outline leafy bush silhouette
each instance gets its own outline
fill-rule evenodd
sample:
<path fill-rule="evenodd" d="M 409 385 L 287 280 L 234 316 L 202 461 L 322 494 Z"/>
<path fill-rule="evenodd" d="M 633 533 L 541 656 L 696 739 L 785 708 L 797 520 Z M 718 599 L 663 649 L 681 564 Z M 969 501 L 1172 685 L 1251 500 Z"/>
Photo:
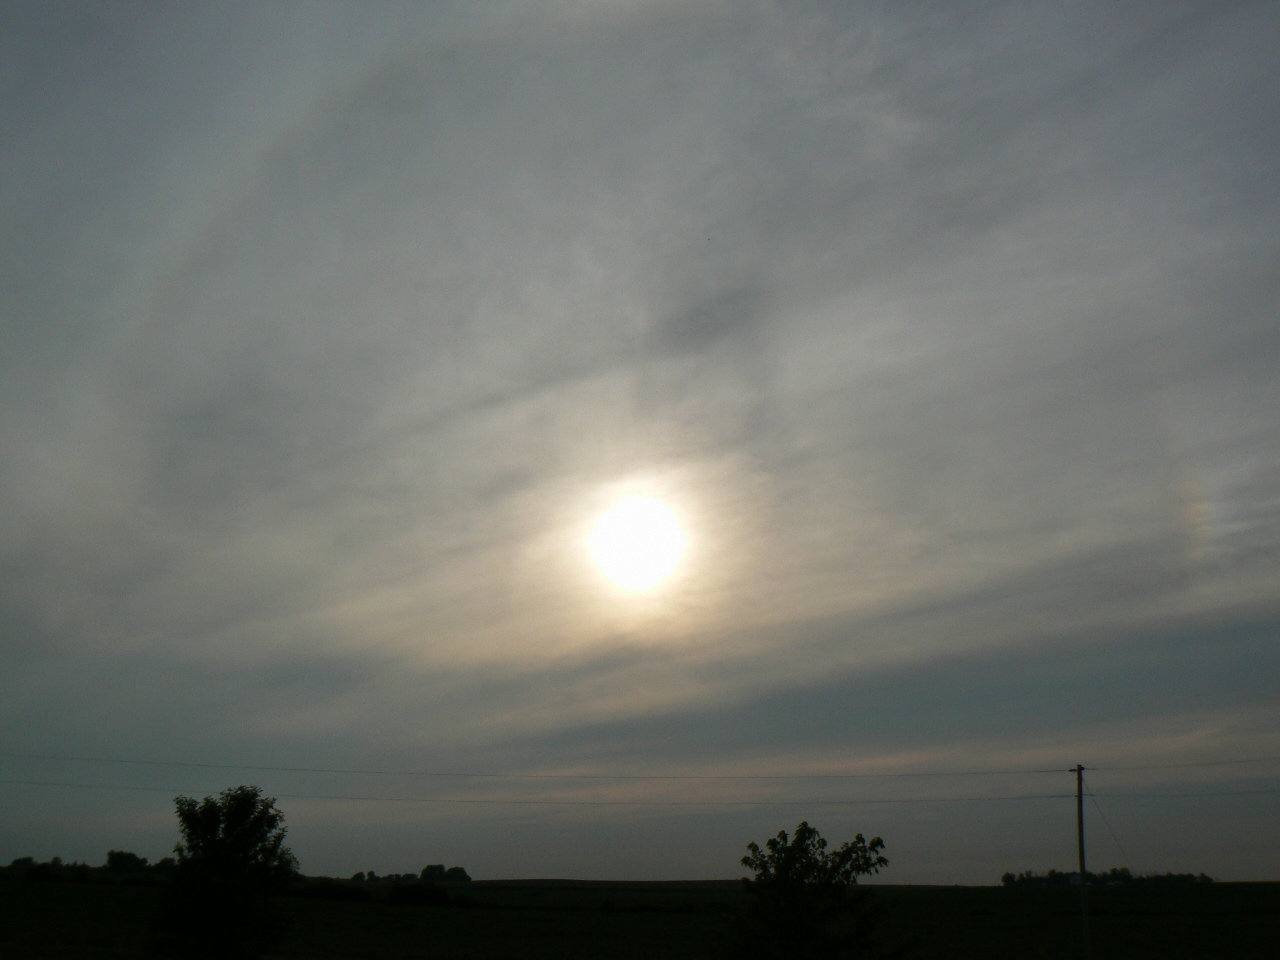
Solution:
<path fill-rule="evenodd" d="M 740 862 L 755 872 L 755 878 L 743 880 L 750 902 L 730 941 L 728 955 L 745 960 L 818 960 L 822 958 L 855 958 L 870 955 L 877 917 L 855 888 L 858 877 L 878 873 L 889 862 L 880 852 L 885 845 L 879 836 L 867 841 L 861 833 L 835 851 L 827 851 L 827 842 L 806 822 L 801 822 L 791 838 L 784 830 L 766 842 L 764 851 L 755 842 L 748 844 L 749 855 Z"/>
<path fill-rule="evenodd" d="M 242 786 L 223 790 L 218 797 L 208 796 L 200 801 L 181 795 L 174 800 L 182 840 L 175 847 L 176 860 L 171 882 L 162 901 L 158 925 L 160 951 L 182 957 L 248 958 L 256 956 L 276 942 L 283 933 L 283 917 L 276 899 L 297 876 L 297 860 L 283 842 L 286 834 L 283 815 L 275 806 L 275 798 L 263 797 L 258 787 Z"/>

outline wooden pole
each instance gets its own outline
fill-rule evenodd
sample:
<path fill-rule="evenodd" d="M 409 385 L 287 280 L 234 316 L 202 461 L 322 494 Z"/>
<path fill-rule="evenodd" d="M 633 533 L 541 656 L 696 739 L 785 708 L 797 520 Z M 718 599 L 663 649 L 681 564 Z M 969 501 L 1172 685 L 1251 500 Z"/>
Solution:
<path fill-rule="evenodd" d="M 1083 956 L 1088 960 L 1091 956 L 1089 921 L 1087 895 L 1083 803 L 1083 765 L 1076 765 L 1077 783 L 1077 823 L 1078 857 L 1083 946 Z"/>

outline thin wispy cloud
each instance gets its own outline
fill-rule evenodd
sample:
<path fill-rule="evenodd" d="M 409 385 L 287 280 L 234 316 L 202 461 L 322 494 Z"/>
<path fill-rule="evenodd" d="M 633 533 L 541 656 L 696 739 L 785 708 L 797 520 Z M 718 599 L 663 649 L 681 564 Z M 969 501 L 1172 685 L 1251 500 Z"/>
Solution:
<path fill-rule="evenodd" d="M 163 10 L 125 5 L 8 12 L 0 22 L 0 275 L 6 312 L 0 330 L 0 718 L 14 750 L 267 762 L 467 758 L 502 770 L 634 766 L 665 770 L 887 762 L 901 756 L 1191 755 L 1199 743 L 1252 756 L 1274 739 L 1276 585 L 1280 580 L 1280 395 L 1276 387 L 1276 14 L 1260 3 L 1076 7 L 562 2 L 544 4 Z M 594 567 L 586 543 L 594 521 L 616 499 L 637 493 L 670 502 L 690 538 L 677 575 L 652 595 L 627 595 Z M 7 786 L 0 856 L 26 854 L 35 793 Z M 314 870 L 368 867 L 320 826 L 298 853 Z M 732 873 L 741 837 L 692 857 L 689 875 Z M 1015 838 L 973 870 L 1029 868 Z M 602 876 L 612 870 L 575 845 L 557 870 Z M 1242 840 L 1220 869 L 1260 876 Z M 104 825 L 75 843 L 119 845 Z M 521 872 L 492 845 L 488 870 Z M 940 877 L 942 858 L 900 874 Z"/>

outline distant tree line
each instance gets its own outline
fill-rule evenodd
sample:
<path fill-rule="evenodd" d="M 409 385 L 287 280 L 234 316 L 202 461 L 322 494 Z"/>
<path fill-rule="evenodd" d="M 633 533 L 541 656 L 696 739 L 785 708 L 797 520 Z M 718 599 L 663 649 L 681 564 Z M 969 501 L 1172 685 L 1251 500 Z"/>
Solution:
<path fill-rule="evenodd" d="M 160 882 L 171 877 L 177 862 L 174 857 L 165 857 L 154 863 L 129 851 L 109 850 L 104 865 L 96 866 L 78 861 L 64 862 L 59 856 L 40 863 L 30 856 L 15 858 L 7 867 L 0 865 L 0 874 L 22 880 L 64 882 Z M 357 884 L 399 885 L 436 883 L 453 884 L 469 883 L 472 879 L 463 867 L 432 864 L 425 867 L 417 874 L 411 873 L 378 875 L 374 870 L 358 872 L 347 881 L 321 877 L 309 878 L 295 872 L 292 876 L 301 893 L 310 884 L 322 881 L 344 885 Z"/>
<path fill-rule="evenodd" d="M 1126 866 L 1101 873 L 1085 872 L 1086 885 L 1119 885 L 1132 884 L 1176 886 L 1212 883 L 1212 878 L 1204 874 L 1175 873 L 1135 875 Z M 1031 871 L 1017 873 L 1007 872 L 1000 878 L 1004 887 L 1045 887 L 1074 885 L 1079 883 L 1077 872 L 1061 872 L 1051 869 L 1046 874 L 1041 875 Z"/>
<path fill-rule="evenodd" d="M 432 864 L 424 867 L 419 874 L 392 874 L 380 876 L 371 870 L 356 873 L 350 879 L 355 882 L 408 883 L 422 882 L 451 883 L 470 883 L 471 878 L 463 867 L 455 866 L 447 868 L 442 864 Z"/>
<path fill-rule="evenodd" d="M 49 882 L 86 882 L 160 883 L 170 876 L 176 864 L 175 858 L 165 857 L 153 864 L 131 852 L 110 850 L 105 865 L 95 866 L 77 861 L 65 862 L 59 856 L 40 863 L 30 856 L 15 859 L 6 867 L 0 866 L 0 873 L 15 879 Z"/>
<path fill-rule="evenodd" d="M 372 870 L 359 872 L 347 879 L 292 874 L 277 892 L 289 896 L 315 899 L 363 902 L 378 900 L 392 903 L 442 905 L 451 903 L 467 905 L 468 897 L 449 894 L 472 881 L 464 867 L 432 864 L 415 873 L 379 874 Z M 8 866 L 0 865 L 0 877 L 36 882 L 73 883 L 109 883 L 153 886 L 171 883 L 177 863 L 175 857 L 165 857 L 153 863 L 130 851 L 109 850 L 104 865 L 94 865 L 78 861 L 65 862 L 60 856 L 41 862 L 29 856 L 14 859 Z"/>
<path fill-rule="evenodd" d="M 419 874 L 407 873 L 379 875 L 374 871 L 360 871 L 347 880 L 323 877 L 302 878 L 293 891 L 293 895 L 313 899 L 361 902 L 377 900 L 394 904 L 413 905 L 469 905 L 470 899 L 465 896 L 450 895 L 449 890 L 470 883 L 471 879 L 466 870 L 459 866 L 446 868 L 442 863 L 425 866 Z"/>

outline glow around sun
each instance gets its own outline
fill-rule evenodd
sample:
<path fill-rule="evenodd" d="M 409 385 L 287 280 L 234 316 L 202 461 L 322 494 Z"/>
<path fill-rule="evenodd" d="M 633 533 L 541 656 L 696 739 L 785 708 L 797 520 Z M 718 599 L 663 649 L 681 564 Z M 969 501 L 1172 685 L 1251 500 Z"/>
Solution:
<path fill-rule="evenodd" d="M 620 586 L 633 591 L 647 590 L 657 586 L 674 572 L 686 548 L 686 538 L 678 518 L 672 509 L 660 501 L 645 497 L 633 496 L 618 502 L 597 521 L 589 542 L 594 558 L 604 574 Z"/>

